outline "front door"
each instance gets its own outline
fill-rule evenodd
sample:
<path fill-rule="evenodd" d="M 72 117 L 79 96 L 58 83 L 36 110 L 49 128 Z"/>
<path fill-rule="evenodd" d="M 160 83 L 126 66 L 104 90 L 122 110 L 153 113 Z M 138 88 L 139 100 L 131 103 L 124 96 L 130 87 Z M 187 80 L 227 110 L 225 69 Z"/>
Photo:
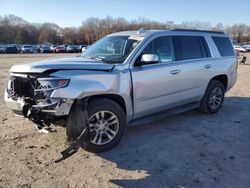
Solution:
<path fill-rule="evenodd" d="M 159 62 L 155 64 L 147 64 L 143 65 L 135 66 L 131 69 L 132 74 L 133 86 L 134 108 L 134 118 L 138 117 L 161 110 L 179 101 L 178 95 L 181 88 L 181 72 L 180 67 L 175 65 L 174 62 L 175 57 L 173 45 L 172 38 L 168 36 L 159 37 L 150 42 L 147 46 L 143 51 L 142 54 L 157 54 L 159 58 Z"/>

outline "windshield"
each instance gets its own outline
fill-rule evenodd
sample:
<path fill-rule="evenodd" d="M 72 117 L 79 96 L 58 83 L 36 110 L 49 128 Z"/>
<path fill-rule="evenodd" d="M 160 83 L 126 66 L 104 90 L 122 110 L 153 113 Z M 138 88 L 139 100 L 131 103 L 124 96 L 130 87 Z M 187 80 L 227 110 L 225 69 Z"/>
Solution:
<path fill-rule="evenodd" d="M 84 52 L 80 56 L 85 57 L 93 59 L 101 60 L 105 63 L 116 64 L 123 63 L 123 62 L 134 48 L 139 44 L 140 40 L 132 39 L 129 38 L 129 36 L 108 36 L 98 41 L 89 48 Z"/>

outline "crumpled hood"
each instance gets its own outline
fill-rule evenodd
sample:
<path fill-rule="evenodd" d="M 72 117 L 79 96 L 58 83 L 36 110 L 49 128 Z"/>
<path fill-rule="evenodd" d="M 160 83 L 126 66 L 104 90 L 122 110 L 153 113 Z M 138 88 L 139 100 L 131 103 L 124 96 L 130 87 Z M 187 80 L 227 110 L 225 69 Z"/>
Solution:
<path fill-rule="evenodd" d="M 90 59 L 82 57 L 76 57 L 74 58 L 68 58 L 52 60 L 48 60 L 32 63 L 12 66 L 9 72 L 22 73 L 42 73 L 49 70 L 101 70 L 106 71 L 110 70 L 115 66 L 110 64 L 105 64 L 100 61 Z"/>

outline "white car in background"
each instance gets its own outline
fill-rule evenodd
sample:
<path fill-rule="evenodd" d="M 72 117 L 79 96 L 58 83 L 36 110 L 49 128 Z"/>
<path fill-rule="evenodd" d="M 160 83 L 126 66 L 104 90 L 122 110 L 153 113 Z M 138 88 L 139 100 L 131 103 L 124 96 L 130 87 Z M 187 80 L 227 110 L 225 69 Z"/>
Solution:
<path fill-rule="evenodd" d="M 245 52 L 246 50 L 242 47 L 238 45 L 233 45 L 233 46 L 235 50 L 236 51 Z"/>
<path fill-rule="evenodd" d="M 245 52 L 250 52 L 250 45 L 245 45 L 241 47 L 245 49 Z"/>
<path fill-rule="evenodd" d="M 21 53 L 33 53 L 33 47 L 30 45 L 23 45 L 21 48 Z"/>
<path fill-rule="evenodd" d="M 50 47 L 50 51 L 52 52 L 56 52 L 55 51 L 58 46 L 59 45 L 51 45 Z"/>
<path fill-rule="evenodd" d="M 82 46 L 81 51 L 82 52 L 87 51 L 85 50 L 89 47 L 86 45 L 82 45 L 81 48 Z"/>

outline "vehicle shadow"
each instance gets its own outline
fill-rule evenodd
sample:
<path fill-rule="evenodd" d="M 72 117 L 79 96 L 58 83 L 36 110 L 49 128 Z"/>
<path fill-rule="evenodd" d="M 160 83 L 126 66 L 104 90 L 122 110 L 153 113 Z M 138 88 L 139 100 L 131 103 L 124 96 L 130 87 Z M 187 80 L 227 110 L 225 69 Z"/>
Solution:
<path fill-rule="evenodd" d="M 128 127 L 127 132 L 118 146 L 111 150 L 97 155 L 116 164 L 118 169 L 128 170 L 127 179 L 122 179 L 112 178 L 109 182 L 115 185 L 123 187 L 215 187 L 247 187 L 250 183 L 250 168 L 244 168 L 244 166 L 250 166 L 249 158 L 250 154 L 249 147 L 250 143 L 250 139 L 249 135 L 250 131 L 250 113 L 250 97 L 226 97 L 223 108 L 217 114 L 211 115 L 203 114 L 195 110 L 163 119 L 153 123 L 142 125 Z M 134 174 L 130 176 L 129 173 Z"/>

